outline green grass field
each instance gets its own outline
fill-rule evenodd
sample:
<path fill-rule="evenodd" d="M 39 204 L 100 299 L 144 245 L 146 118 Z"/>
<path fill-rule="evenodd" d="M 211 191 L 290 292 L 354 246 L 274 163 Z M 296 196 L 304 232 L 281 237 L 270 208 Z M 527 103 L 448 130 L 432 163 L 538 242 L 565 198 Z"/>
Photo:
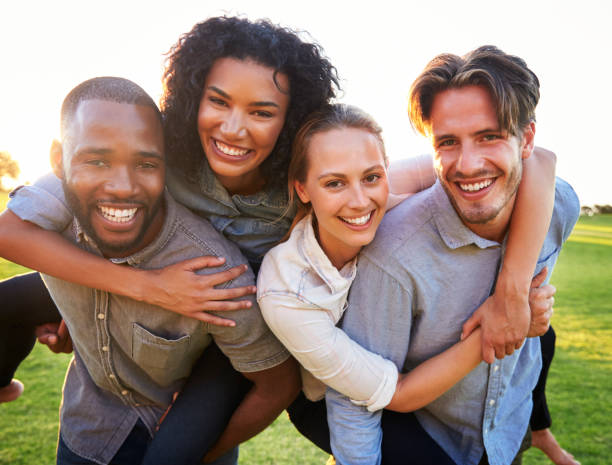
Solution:
<path fill-rule="evenodd" d="M 564 248 L 551 281 L 558 288 L 553 322 L 557 335 L 556 356 L 548 378 L 547 395 L 553 418 L 553 431 L 563 446 L 574 454 L 583 465 L 602 465 L 610 463 L 612 451 L 612 401 L 612 326 L 612 214 L 581 219 L 569 241 Z M 26 392 L 17 402 L 0 405 L 0 464 L 23 465 L 45 465 L 54 463 L 60 396 L 64 373 L 70 357 L 54 355 L 44 347 L 37 346 L 32 354 L 22 365 L 17 375 L 26 384 Z M 271 427 L 241 447 L 241 464 L 324 464 L 328 457 L 300 436 L 283 413 Z M 527 454 L 523 463 L 528 465 L 549 463 L 544 455 L 532 448 Z M 26 270 L 0 259 L 0 279 Z M 4 208 L 0 197 L 0 211 Z"/>

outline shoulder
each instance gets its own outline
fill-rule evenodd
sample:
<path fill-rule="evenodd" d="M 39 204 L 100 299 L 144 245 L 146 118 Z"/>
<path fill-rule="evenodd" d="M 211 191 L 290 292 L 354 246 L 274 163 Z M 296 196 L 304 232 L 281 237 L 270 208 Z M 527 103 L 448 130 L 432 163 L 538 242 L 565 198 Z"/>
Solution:
<path fill-rule="evenodd" d="M 406 256 L 414 253 L 428 242 L 422 239 L 431 234 L 433 217 L 431 187 L 408 198 L 385 214 L 373 242 L 362 251 L 359 266 L 362 267 L 365 261 L 375 263 L 386 269 L 390 269 L 393 263 L 405 263 Z M 367 260 L 363 260 L 364 256 Z"/>
<path fill-rule="evenodd" d="M 563 242 L 568 238 L 574 226 L 578 219 L 580 212 L 580 203 L 577 195 L 569 183 L 560 178 L 556 178 L 554 207 L 553 214 L 551 221 L 550 232 L 555 234 L 558 241 Z"/>

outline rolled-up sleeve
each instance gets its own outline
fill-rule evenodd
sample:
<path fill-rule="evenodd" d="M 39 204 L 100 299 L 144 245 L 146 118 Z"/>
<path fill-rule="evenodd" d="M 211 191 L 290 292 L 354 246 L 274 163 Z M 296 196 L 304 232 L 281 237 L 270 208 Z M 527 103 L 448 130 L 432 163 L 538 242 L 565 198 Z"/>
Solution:
<path fill-rule="evenodd" d="M 305 369 L 318 379 L 372 411 L 384 408 L 390 401 L 395 391 L 398 377 L 398 370 L 392 362 L 365 349 L 347 336 L 345 332 L 336 326 L 332 317 L 327 311 L 307 304 L 295 296 L 272 293 L 263 295 L 258 299 L 263 316 L 271 330 Z"/>
<path fill-rule="evenodd" d="M 48 174 L 38 180 L 32 185 L 19 187 L 11 193 L 7 208 L 24 221 L 28 221 L 44 229 L 60 232 L 66 229 L 72 222 L 73 216 L 66 204 L 61 182 L 54 174 Z"/>

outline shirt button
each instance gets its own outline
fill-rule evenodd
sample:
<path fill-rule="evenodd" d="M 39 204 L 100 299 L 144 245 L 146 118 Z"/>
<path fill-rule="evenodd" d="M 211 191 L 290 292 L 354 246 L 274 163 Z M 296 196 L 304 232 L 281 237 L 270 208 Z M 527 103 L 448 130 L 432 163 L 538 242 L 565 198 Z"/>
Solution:
<path fill-rule="evenodd" d="M 495 404 L 495 400 L 493 399 L 492 398 L 489 402 L 489 405 L 492 406 Z"/>
<path fill-rule="evenodd" d="M 115 375 L 111 373 L 110 375 L 109 373 L 109 378 L 111 379 L 115 379 Z"/>
<path fill-rule="evenodd" d="M 100 312 L 97 316 L 97 318 L 101 320 L 105 319 L 105 314 L 101 313 Z"/>
<path fill-rule="evenodd" d="M 121 394 L 124 396 L 128 395 L 129 391 L 128 393 L 128 390 L 125 390 L 121 391 Z"/>
<path fill-rule="evenodd" d="M 497 372 L 499 369 L 499 365 L 494 365 L 494 372 Z"/>
<path fill-rule="evenodd" d="M 102 349 L 102 351 L 107 352 L 109 351 L 109 347 L 107 346 L 103 346 Z"/>

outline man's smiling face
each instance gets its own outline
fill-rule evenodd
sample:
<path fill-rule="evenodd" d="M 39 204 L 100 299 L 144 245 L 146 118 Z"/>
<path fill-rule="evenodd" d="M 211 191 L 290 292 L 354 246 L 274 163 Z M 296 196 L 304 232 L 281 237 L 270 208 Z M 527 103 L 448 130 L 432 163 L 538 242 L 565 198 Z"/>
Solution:
<path fill-rule="evenodd" d="M 499 240 L 504 234 L 510 218 L 516 194 L 522 175 L 522 159 L 528 157 L 531 152 L 535 127 L 533 123 L 528 126 L 520 138 L 500 129 L 494 104 L 488 91 L 482 86 L 468 86 L 444 91 L 435 96 L 431 110 L 430 131 L 434 148 L 437 175 L 455 209 L 465 224 L 476 233 L 484 237 Z"/>
<path fill-rule="evenodd" d="M 86 100 L 80 103 L 67 129 L 62 146 L 56 145 L 52 152 L 52 160 L 55 172 L 62 180 L 67 201 L 75 216 L 85 231 L 96 243 L 105 255 L 114 257 L 127 256 L 141 249 L 155 238 L 163 223 L 164 214 L 162 204 L 165 181 L 164 147 L 161 123 L 154 109 L 146 106 L 101 100 Z"/>

